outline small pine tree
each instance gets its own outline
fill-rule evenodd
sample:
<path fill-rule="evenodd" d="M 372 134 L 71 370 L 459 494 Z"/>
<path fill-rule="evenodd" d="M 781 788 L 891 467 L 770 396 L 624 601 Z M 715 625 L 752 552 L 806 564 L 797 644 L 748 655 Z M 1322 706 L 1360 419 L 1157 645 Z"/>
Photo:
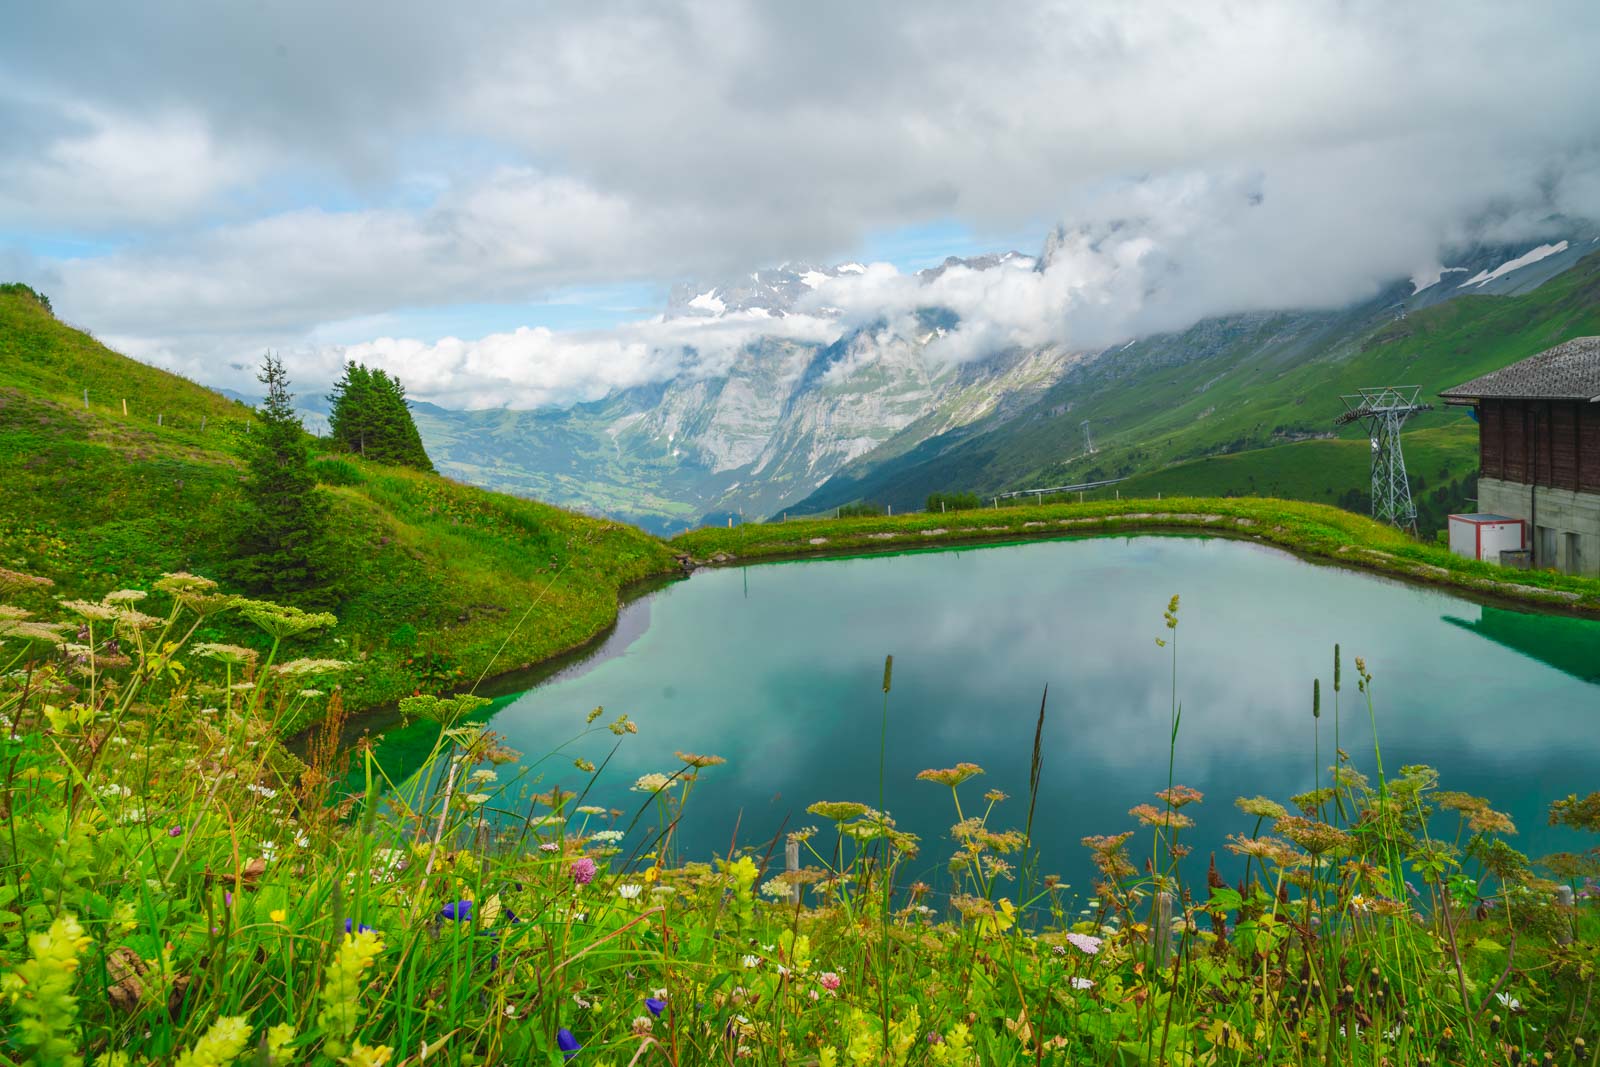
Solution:
<path fill-rule="evenodd" d="M 260 421 L 245 439 L 246 500 L 235 551 L 235 574 L 239 581 L 254 591 L 275 594 L 303 592 L 327 581 L 325 557 L 328 504 L 310 467 L 308 441 L 299 417 L 294 412 L 287 374 L 280 360 L 268 353 L 258 378 L 267 388 L 267 396 L 257 411 Z"/>
<path fill-rule="evenodd" d="M 335 446 L 381 463 L 407 466 L 430 472 L 434 470 L 411 414 L 402 382 L 384 371 L 351 361 L 327 398 L 332 404 L 329 429 Z"/>

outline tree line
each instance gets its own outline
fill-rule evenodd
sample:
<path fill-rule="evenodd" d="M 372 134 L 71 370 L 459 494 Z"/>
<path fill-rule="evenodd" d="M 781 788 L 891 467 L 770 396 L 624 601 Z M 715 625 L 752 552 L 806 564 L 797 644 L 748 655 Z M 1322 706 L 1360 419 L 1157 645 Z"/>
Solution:
<path fill-rule="evenodd" d="M 330 417 L 331 439 L 337 448 L 381 463 L 406 466 L 429 472 L 434 471 L 411 414 L 402 382 L 381 369 L 372 369 L 351 360 L 327 397 L 333 406 Z"/>
<path fill-rule="evenodd" d="M 312 464 L 312 440 L 295 409 L 289 379 L 281 360 L 268 353 L 257 377 L 267 392 L 257 411 L 256 429 L 242 440 L 245 460 L 244 504 L 234 548 L 234 577 L 251 590 L 281 595 L 334 587 L 337 583 L 328 529 L 329 505 Z M 378 462 L 434 472 L 411 413 L 399 378 L 351 361 L 329 395 L 332 405 L 330 442 L 334 448 Z"/>

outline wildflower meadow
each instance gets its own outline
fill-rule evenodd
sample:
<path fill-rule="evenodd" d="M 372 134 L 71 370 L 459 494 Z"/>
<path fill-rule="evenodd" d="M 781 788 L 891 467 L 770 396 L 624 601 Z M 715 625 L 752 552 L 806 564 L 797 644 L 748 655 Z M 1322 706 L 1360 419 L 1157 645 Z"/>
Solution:
<path fill-rule="evenodd" d="M 1207 797 L 1151 767 L 1150 799 L 1082 843 L 1100 875 L 1091 892 L 1075 895 L 1037 862 L 1033 839 L 1045 830 L 1031 798 L 1052 763 L 1036 740 L 1029 796 L 1007 797 L 970 761 L 921 772 L 931 802 L 950 803 L 949 838 L 918 841 L 882 809 L 880 780 L 854 796 L 813 798 L 805 825 L 713 855 L 682 855 L 677 842 L 702 776 L 726 772 L 720 755 L 681 752 L 630 783 L 570 754 L 514 752 L 476 717 L 482 699 L 448 691 L 401 700 L 402 715 L 437 727 L 422 769 L 393 779 L 368 745 L 343 743 L 342 661 L 294 656 L 297 643 L 337 626 L 335 617 L 226 594 L 206 579 L 180 573 L 96 599 L 57 600 L 46 580 L 0 569 L 0 737 L 6 829 L 0 840 L 1 1062 L 54 1065 L 529 1064 L 1019 1065 L 1024 1064 L 1598 1064 L 1599 848 L 1531 859 L 1514 848 L 1516 827 L 1486 799 L 1447 790 L 1430 766 L 1384 767 L 1381 748 L 1355 755 L 1339 748 L 1340 718 L 1356 714 L 1381 727 L 1376 679 L 1332 649 L 1332 686 L 1313 689 L 1305 717 L 1320 784 L 1300 797 Z M 1152 631 L 1171 654 L 1171 747 L 1184 744 L 1178 598 Z M 626 712 L 575 712 L 572 734 L 643 744 Z M 1600 792 L 1555 802 L 1548 818 L 1582 833 L 1600 833 Z M 1236 827 L 1225 855 L 1191 856 L 1184 834 L 1200 820 Z M 258 641 L 227 645 L 195 638 L 207 619 L 226 614 L 254 625 Z M 938 885 L 904 878 L 908 858 L 937 849 L 950 860 Z M 884 665 L 884 746 L 891 744 L 892 667 Z"/>

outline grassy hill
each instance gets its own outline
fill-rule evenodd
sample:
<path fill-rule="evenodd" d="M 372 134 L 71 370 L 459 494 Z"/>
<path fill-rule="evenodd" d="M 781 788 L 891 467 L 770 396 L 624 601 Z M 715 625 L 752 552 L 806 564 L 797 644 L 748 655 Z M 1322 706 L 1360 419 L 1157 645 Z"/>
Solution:
<path fill-rule="evenodd" d="M 1086 492 L 1085 499 L 1102 500 L 1116 496 L 1265 497 L 1334 504 L 1364 515 L 1369 511 L 1370 448 L 1366 439 L 1329 438 L 1296 442 L 1176 463 L 1146 474 L 1134 475 L 1118 486 Z M 1407 433 L 1404 450 L 1419 515 L 1419 528 L 1424 538 L 1443 528 L 1448 514 L 1475 497 L 1478 459 L 1476 425 L 1464 420 Z"/>
<path fill-rule="evenodd" d="M 1180 333 L 1148 338 L 1091 361 L 1014 418 L 930 441 L 876 466 L 866 464 L 837 477 L 795 510 L 819 512 L 859 498 L 914 507 L 931 491 L 972 489 L 986 495 L 1007 490 L 1139 475 L 1130 490 L 1172 488 L 1215 496 L 1246 487 L 1255 475 L 1258 492 L 1332 502 L 1367 485 L 1365 463 L 1352 464 L 1337 444 L 1301 443 L 1310 437 L 1332 438 L 1340 395 L 1362 385 L 1417 384 L 1429 399 L 1436 391 L 1520 359 L 1575 336 L 1600 333 L 1600 254 L 1594 254 L 1531 292 L 1515 296 L 1465 295 L 1396 318 L 1392 306 L 1405 294 L 1389 290 L 1358 307 L 1336 312 L 1251 314 L 1208 320 Z M 1461 410 L 1442 409 L 1417 417 L 1411 437 L 1435 453 L 1414 468 L 1424 476 L 1423 496 L 1440 481 L 1463 480 L 1472 470 L 1463 445 L 1475 432 Z M 1284 448 L 1297 450 L 1282 458 L 1220 459 L 1239 453 Z M 1090 419 L 1098 452 L 1084 455 L 1082 422 Z M 1361 443 L 1358 428 L 1349 428 L 1337 440 Z M 1293 477 L 1276 477 L 1274 467 L 1295 468 Z M 1414 431 L 1442 430 L 1431 442 Z"/>
<path fill-rule="evenodd" d="M 463 485 L 440 477 L 338 457 L 318 462 L 330 499 L 340 585 L 311 606 L 333 610 L 342 622 L 336 630 L 298 644 L 293 654 L 355 660 L 344 684 L 347 705 L 373 706 L 450 679 L 514 669 L 584 643 L 613 623 L 622 586 L 673 570 L 673 555 L 661 542 L 629 526 Z M 251 419 L 250 409 L 189 381 L 111 352 L 88 335 L 59 322 L 27 292 L 0 292 L 0 566 L 51 578 L 59 595 L 94 597 L 119 588 L 146 588 L 164 572 L 187 570 L 227 582 L 231 518 L 240 500 L 239 442 Z M 200 639 L 247 642 L 249 629 L 221 627 Z"/>

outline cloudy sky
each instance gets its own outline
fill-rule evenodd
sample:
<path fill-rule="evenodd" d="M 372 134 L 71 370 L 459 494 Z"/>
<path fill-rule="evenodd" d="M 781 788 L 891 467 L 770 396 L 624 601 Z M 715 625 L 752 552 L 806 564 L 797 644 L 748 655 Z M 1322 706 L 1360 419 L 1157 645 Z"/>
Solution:
<path fill-rule="evenodd" d="M 279 349 L 299 379 L 322 382 L 347 352 L 392 364 L 422 397 L 459 405 L 562 403 L 682 371 L 681 348 L 736 345 L 762 326 L 735 321 L 694 327 L 655 321 L 673 283 L 723 278 L 788 261 L 882 263 L 827 296 L 847 317 L 912 300 L 903 274 L 951 255 L 1014 248 L 1035 254 L 1056 223 L 1079 235 L 1045 275 L 952 276 L 940 294 L 970 320 L 955 359 L 1006 343 L 1097 345 L 1225 310 L 1343 304 L 1389 279 L 1436 267 L 1443 249 L 1476 239 L 1536 240 L 1555 216 L 1600 217 L 1600 6 L 1591 2 L 1481 3 L 914 2 L 477 4 L 470 15 L 440 3 L 57 3 L 9 19 L 0 43 L 0 276 L 36 283 L 67 319 L 126 351 L 212 383 L 242 387 L 264 348 Z M 821 339 L 839 322 L 817 311 L 781 328 Z"/>

